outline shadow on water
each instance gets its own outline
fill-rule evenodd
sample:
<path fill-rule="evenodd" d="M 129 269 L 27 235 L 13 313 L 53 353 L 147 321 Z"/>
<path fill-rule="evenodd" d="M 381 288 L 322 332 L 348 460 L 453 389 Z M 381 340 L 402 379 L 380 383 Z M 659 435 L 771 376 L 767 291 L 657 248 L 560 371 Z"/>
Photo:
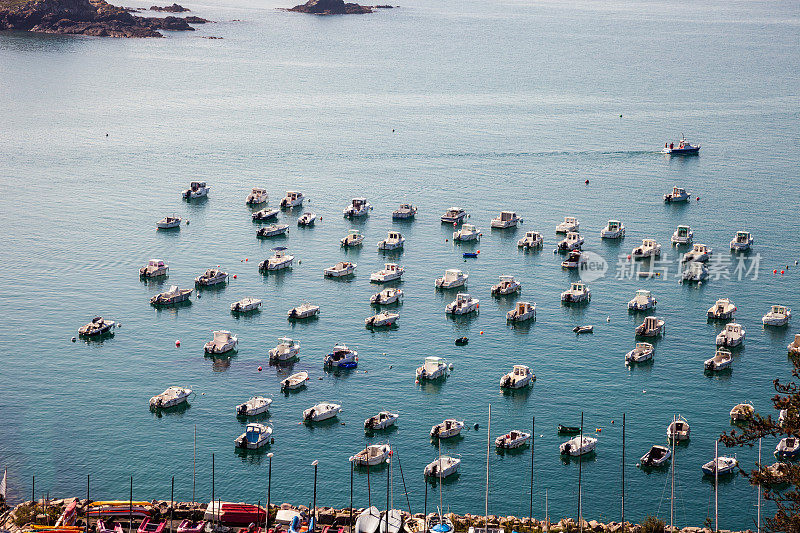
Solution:
<path fill-rule="evenodd" d="M 455 325 L 467 325 L 474 321 L 480 314 L 480 309 L 466 314 L 459 315 L 450 313 L 445 313 L 446 317 Z"/>
<path fill-rule="evenodd" d="M 365 429 L 365 438 L 370 439 L 378 438 L 385 439 L 398 431 L 398 425 L 392 425 L 387 428 L 382 430 Z"/>
<path fill-rule="evenodd" d="M 516 456 L 525 455 L 530 448 L 530 444 L 526 442 L 526 443 L 516 448 L 510 449 L 499 447 L 495 447 L 496 455 L 501 456 L 507 456 L 512 457 Z"/>
<path fill-rule="evenodd" d="M 517 322 L 513 321 L 511 322 L 507 321 L 507 325 L 514 333 L 521 334 L 525 334 L 529 333 L 532 328 L 535 324 L 537 320 L 533 319 L 521 322 Z"/>
<path fill-rule="evenodd" d="M 334 416 L 325 420 L 314 422 L 307 420 L 303 420 L 303 425 L 307 427 L 310 430 L 328 430 L 334 427 L 338 426 L 343 425 L 343 421 L 339 420 L 338 416 Z"/>
<path fill-rule="evenodd" d="M 250 320 L 250 322 L 261 315 L 261 307 L 248 311 L 240 311 L 230 310 L 231 316 L 238 321 L 239 320 L 246 321 Z"/>
<path fill-rule="evenodd" d="M 178 310 L 182 308 L 190 307 L 192 304 L 192 299 L 188 299 L 174 304 L 166 305 L 151 305 L 157 315 L 161 315 L 163 313 L 168 314 L 173 316 L 177 316 Z"/>
<path fill-rule="evenodd" d="M 460 477 L 460 472 L 457 472 L 442 479 L 432 476 L 425 476 L 426 481 L 434 487 L 437 487 L 440 482 L 444 488 L 445 487 L 451 485 L 457 481 Z"/>
<path fill-rule="evenodd" d="M 255 415 L 243 415 L 237 414 L 236 417 L 238 421 L 242 424 L 247 424 L 251 422 L 263 422 L 268 420 L 271 416 L 270 412 L 269 410 L 262 413 Z"/>
<path fill-rule="evenodd" d="M 294 318 L 287 315 L 287 321 L 289 324 L 291 330 L 300 329 L 305 327 L 309 327 L 319 321 L 319 312 L 318 314 L 305 318 Z"/>
<path fill-rule="evenodd" d="M 356 368 L 348 369 L 327 366 L 323 368 L 325 375 L 338 379 L 345 380 L 358 373 L 358 371 Z"/>
<path fill-rule="evenodd" d="M 581 456 L 577 456 L 567 455 L 563 454 L 560 456 L 562 464 L 567 465 L 574 464 L 578 464 L 579 462 L 588 463 L 592 463 L 597 461 L 597 455 L 595 451 L 590 452 Z M 585 433 L 584 436 L 588 436 Z"/>
<path fill-rule="evenodd" d="M 738 475 L 738 470 L 734 470 L 732 473 L 724 474 L 717 476 L 718 480 L 718 486 L 725 486 L 735 482 L 739 476 Z M 712 475 L 706 475 L 705 473 L 701 473 L 701 479 L 702 483 L 707 484 L 713 487 L 715 482 L 715 477 Z M 713 456 L 709 459 L 713 461 Z"/>
<path fill-rule="evenodd" d="M 728 366 L 730 367 L 720 370 L 714 371 L 715 370 L 704 369 L 704 375 L 708 378 L 712 380 L 725 381 L 730 381 L 733 371 L 732 366 Z"/>
<path fill-rule="evenodd" d="M 188 401 L 185 401 L 180 404 L 171 407 L 165 408 L 161 408 L 150 410 L 156 418 L 161 418 L 164 416 L 182 416 L 191 406 Z"/>
<path fill-rule="evenodd" d="M 784 326 L 762 326 L 764 333 L 770 343 L 785 343 L 784 348 L 789 345 L 787 339 L 790 338 L 790 329 L 788 325 Z"/>
<path fill-rule="evenodd" d="M 234 446 L 235 454 L 245 463 L 260 465 L 272 446 L 268 443 L 256 449 L 241 448 L 237 446 Z"/>
<path fill-rule="evenodd" d="M 224 355 L 214 354 L 210 354 L 206 353 L 203 357 L 212 361 L 212 372 L 224 372 L 228 370 L 231 366 L 232 360 L 235 356 L 235 350 L 234 353 L 229 353 Z"/>
<path fill-rule="evenodd" d="M 465 438 L 463 434 L 459 433 L 458 435 L 445 439 L 441 439 L 441 443 L 450 445 L 454 446 L 463 441 Z M 429 442 L 431 447 L 438 450 L 440 444 L 437 438 L 432 436 Z M 464 431 L 469 429 L 465 426 Z"/>

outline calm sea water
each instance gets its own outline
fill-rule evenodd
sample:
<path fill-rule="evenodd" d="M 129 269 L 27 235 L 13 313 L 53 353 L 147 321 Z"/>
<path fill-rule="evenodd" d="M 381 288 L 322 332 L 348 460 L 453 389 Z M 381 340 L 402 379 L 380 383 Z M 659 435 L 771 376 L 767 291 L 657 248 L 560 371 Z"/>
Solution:
<path fill-rule="evenodd" d="M 653 443 L 664 443 L 667 423 L 679 412 L 692 423 L 692 442 L 677 452 L 676 523 L 697 525 L 713 514 L 713 485 L 701 477 L 700 466 L 713 457 L 715 436 L 729 429 L 728 410 L 744 400 L 769 413 L 772 379 L 790 376 L 785 347 L 797 328 L 763 329 L 759 318 L 777 301 L 798 309 L 798 240 L 798 11 L 795 2 L 625 3 L 571 2 L 418 2 L 367 16 L 321 18 L 279 11 L 274 0 L 252 4 L 215 0 L 184 5 L 217 23 L 159 40 L 122 40 L 0 33 L 0 193 L 5 281 L 0 288 L 4 353 L 0 373 L 0 467 L 8 466 L 11 500 L 28 497 L 33 474 L 38 493 L 83 494 L 90 473 L 93 498 L 125 498 L 133 474 L 135 499 L 166 498 L 174 474 L 177 499 L 192 498 L 193 432 L 197 427 L 197 499 L 211 498 L 211 455 L 215 453 L 217 497 L 255 502 L 266 498 L 267 453 L 236 454 L 232 440 L 244 430 L 232 408 L 256 393 L 275 398 L 268 420 L 275 427 L 273 501 L 311 502 L 314 458 L 319 460 L 319 504 L 342 506 L 349 504 L 349 457 L 370 442 L 388 441 L 396 448 L 413 511 L 421 512 L 426 491 L 421 469 L 438 454 L 427 435 L 431 425 L 452 416 L 480 426 L 441 448 L 464 459 L 458 478 L 443 483 L 443 504 L 457 512 L 483 512 L 487 413 L 492 404 L 492 437 L 514 428 L 527 430 L 536 416 L 534 515 L 543 518 L 546 493 L 551 517 L 576 515 L 578 463 L 559 459 L 557 423 L 578 424 L 583 411 L 588 433 L 600 428 L 597 457 L 583 463 L 583 515 L 604 520 L 620 519 L 621 419 L 626 414 L 627 517 L 638 521 L 650 513 L 669 518 L 669 474 L 639 471 L 636 461 Z M 761 264 L 757 280 L 718 279 L 695 288 L 669 280 L 616 279 L 618 258 L 648 236 L 667 244 L 677 224 L 688 224 L 726 260 L 728 242 L 739 228 L 753 231 Z M 298 259 L 292 271 L 262 277 L 256 268 L 274 242 L 258 242 L 244 199 L 251 186 L 267 186 L 274 206 L 287 188 L 304 190 L 321 219 L 310 230 L 295 227 L 297 212 L 280 216 L 292 226 L 285 244 Z M 375 287 L 367 279 L 385 260 L 374 246 L 393 227 L 406 235 L 404 301 L 397 330 L 369 332 L 363 325 Z M 608 276 L 592 282 L 593 300 L 583 308 L 563 307 L 558 296 L 576 276 L 560 270 L 553 227 L 567 214 L 579 217 L 586 246 L 609 262 Z M 490 513 L 527 515 L 529 502 L 530 449 L 498 456 L 492 448 Z M 668 327 L 652 365 L 628 370 L 622 362 L 641 317 L 628 314 L 625 304 L 639 287 L 653 290 Z M 717 298 L 732 297 L 748 336 L 728 375 L 704 376 L 701 362 L 712 355 L 719 324 L 706 323 L 705 311 Z M 172 284 L 190 286 L 195 275 L 218 264 L 238 278 L 179 309 L 154 311 L 147 299 Z M 293 368 L 312 374 L 307 390 L 283 397 L 277 383 L 286 375 L 267 365 L 267 350 L 286 334 L 302 341 L 302 358 Z M 480 315 L 457 320 L 445 317 L 443 306 L 455 296 L 434 291 L 434 278 L 453 266 L 469 272 L 469 291 L 481 299 Z M 756 492 L 741 476 L 720 485 L 720 527 L 754 527 Z M 488 291 L 500 274 L 514 274 L 524 284 L 521 298 L 538 303 L 538 320 L 528 327 L 510 328 L 502 317 L 516 299 L 495 300 Z M 463 205 L 484 234 L 479 246 L 454 246 L 438 217 L 451 205 Z M 147 398 L 176 383 L 198 392 L 185 411 L 157 417 L 147 409 Z M 322 358 L 339 341 L 358 348 L 360 371 L 335 375 L 322 371 Z M 219 327 L 233 331 L 241 339 L 238 354 L 223 363 L 203 357 L 202 346 Z M 120 321 L 123 327 L 106 342 L 70 342 L 78 327 L 97 314 Z M 445 356 L 455 367 L 443 384 L 414 385 L 414 370 L 427 355 Z M 498 378 L 518 363 L 530 365 L 539 379 L 528 392 L 502 394 Z M 301 426 L 301 411 L 320 401 L 342 402 L 341 423 Z M 382 408 L 400 412 L 398 427 L 385 435 L 365 437 L 361 421 Z M 704 145 L 699 158 L 666 158 L 656 150 L 682 133 Z M 321 318 L 306 324 L 288 324 L 285 311 L 307 299 L 322 306 Z M 340 215 L 351 196 L 366 195 L 376 208 L 365 221 L 349 222 Z M 489 220 L 502 209 L 516 209 L 525 219 L 519 231 L 489 231 Z M 170 263 L 169 279 L 142 283 L 136 269 L 154 256 Z M 323 280 L 322 269 L 346 257 L 360 265 L 351 281 Z M 213 189 L 206 202 L 184 204 L 178 193 L 194 179 L 207 180 Z M 599 231 L 609 218 L 621 218 L 629 229 L 622 243 L 600 242 Z M 702 199 L 685 206 L 664 205 L 660 196 L 677 183 Z M 260 314 L 235 318 L 228 305 L 247 295 L 265 300 Z M 547 244 L 540 253 L 521 253 L 514 242 L 532 229 L 544 232 Z M 421 206 L 414 223 L 393 224 L 390 211 L 406 200 Z M 155 232 L 154 221 L 173 212 L 192 221 L 176 233 Z M 344 252 L 337 241 L 355 226 L 367 236 L 362 251 Z M 372 502 L 385 502 L 384 472 L 372 476 Z M 368 502 L 366 474 L 355 475 L 355 505 Z M 395 506 L 406 507 L 398 468 L 394 471 Z M 595 324 L 595 334 L 576 338 L 570 329 L 579 324 Z M 744 466 L 755 463 L 755 449 L 734 450 Z M 464 264 L 462 249 L 481 249 L 480 259 Z M 438 487 L 430 488 L 428 510 L 438 503 Z M 768 462 L 776 441 L 767 440 L 763 452 Z M 467 348 L 452 345 L 463 334 L 471 338 Z"/>

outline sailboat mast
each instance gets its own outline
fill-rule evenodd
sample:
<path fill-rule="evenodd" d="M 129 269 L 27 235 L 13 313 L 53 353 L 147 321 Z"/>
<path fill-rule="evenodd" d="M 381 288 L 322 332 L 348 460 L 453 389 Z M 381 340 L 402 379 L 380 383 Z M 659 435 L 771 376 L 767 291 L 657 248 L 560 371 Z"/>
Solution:
<path fill-rule="evenodd" d="M 534 461 L 535 439 L 535 415 L 532 418 L 531 446 L 531 469 L 530 492 L 530 502 L 529 517 L 532 521 L 533 517 L 533 495 L 534 473 Z"/>
<path fill-rule="evenodd" d="M 625 426 L 626 416 L 623 412 L 622 435 L 622 469 L 621 473 L 622 491 L 621 512 L 622 528 L 622 532 L 625 533 Z"/>
<path fill-rule="evenodd" d="M 673 416 L 673 422 L 671 426 L 672 430 L 672 449 L 671 474 L 671 486 L 670 509 L 670 531 L 673 527 L 674 513 L 674 488 L 675 458 L 676 426 L 676 418 L 677 417 Z"/>
<path fill-rule="evenodd" d="M 715 516 L 715 533 L 718 531 L 718 470 L 719 466 L 718 453 L 718 440 L 715 440 L 715 454 L 714 471 L 715 477 L 714 484 Z"/>
<path fill-rule="evenodd" d="M 582 460 L 583 432 L 584 414 L 582 411 L 581 416 L 581 420 L 578 450 L 579 473 L 578 480 L 578 513 L 579 531 L 582 533 L 582 494 L 581 490 L 582 474 Z"/>
<path fill-rule="evenodd" d="M 441 453 L 441 439 L 438 442 L 438 457 L 437 480 L 439 487 L 439 495 L 440 499 L 438 511 L 439 511 L 439 523 L 442 524 L 442 508 L 443 504 L 442 493 L 442 479 L 441 472 L 442 468 Z"/>
<path fill-rule="evenodd" d="M 489 484 L 489 467 L 490 445 L 491 439 L 490 435 L 491 421 L 491 404 L 489 404 L 489 411 L 487 429 L 487 437 L 486 460 L 486 478 L 485 501 L 485 533 L 488 533 L 488 506 Z"/>
<path fill-rule="evenodd" d="M 761 533 L 760 525 L 761 521 L 761 485 L 759 481 L 757 491 L 758 489 L 757 506 L 757 533 Z M 761 443 L 762 445 L 761 438 L 759 440 L 759 451 L 758 462 L 759 470 L 761 467 Z"/>

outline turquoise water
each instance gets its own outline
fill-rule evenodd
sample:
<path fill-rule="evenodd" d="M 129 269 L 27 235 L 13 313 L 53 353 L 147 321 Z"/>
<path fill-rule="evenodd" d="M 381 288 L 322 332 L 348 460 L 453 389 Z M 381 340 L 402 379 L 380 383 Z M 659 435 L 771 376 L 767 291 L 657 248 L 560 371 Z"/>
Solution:
<path fill-rule="evenodd" d="M 669 518 L 668 472 L 644 473 L 634 466 L 651 444 L 664 442 L 667 423 L 679 412 L 692 424 L 692 442 L 678 451 L 675 517 L 678 525 L 698 525 L 713 514 L 713 486 L 701 477 L 700 466 L 713 457 L 715 436 L 729 429 L 728 410 L 744 400 L 769 413 L 772 379 L 790 376 L 785 348 L 797 328 L 763 329 L 759 320 L 773 302 L 799 308 L 797 271 L 798 71 L 798 6 L 789 2 L 713 2 L 709 4 L 413 2 L 368 16 L 320 18 L 278 11 L 279 3 L 251 5 L 218 1 L 185 5 L 218 23 L 156 41 L 0 34 L 0 201 L 6 274 L 1 288 L 5 353 L 0 371 L 0 466 L 8 466 L 11 499 L 27 498 L 33 474 L 38 493 L 83 494 L 90 473 L 93 498 L 126 498 L 131 474 L 135 499 L 167 498 L 173 474 L 178 499 L 192 499 L 193 428 L 197 428 L 197 499 L 211 498 L 211 453 L 216 461 L 216 496 L 233 501 L 266 499 L 267 452 L 237 455 L 232 440 L 244 430 L 232 408 L 256 393 L 275 398 L 268 419 L 275 428 L 272 501 L 311 502 L 314 458 L 319 460 L 319 504 L 342 506 L 349 504 L 349 457 L 370 442 L 390 441 L 399 455 L 413 511 L 421 511 L 425 492 L 421 469 L 438 454 L 427 435 L 431 425 L 452 416 L 481 426 L 441 449 L 463 457 L 459 478 L 443 483 L 444 504 L 457 512 L 482 513 L 487 412 L 492 405 L 492 437 L 536 420 L 534 515 L 543 518 L 546 493 L 551 517 L 576 515 L 578 463 L 559 459 L 557 423 L 578 424 L 582 410 L 589 432 L 602 427 L 596 458 L 583 464 L 583 515 L 603 520 L 620 519 L 621 416 L 626 413 L 626 516 L 637 521 L 649 513 Z M 697 288 L 662 279 L 615 279 L 618 258 L 649 236 L 669 247 L 669 235 L 684 222 L 726 259 L 729 240 L 739 228 L 753 231 L 760 260 L 759 278 L 712 280 Z M 321 218 L 313 229 L 296 228 L 296 213 L 280 215 L 292 226 L 285 244 L 298 259 L 292 271 L 262 277 L 256 268 L 274 242 L 257 240 L 244 199 L 251 186 L 267 186 L 273 206 L 287 189 L 302 189 Z M 592 302 L 583 308 L 563 307 L 558 296 L 577 276 L 560 270 L 553 228 L 566 214 L 579 217 L 586 246 L 609 262 L 609 275 L 591 282 Z M 363 327 L 370 295 L 380 289 L 367 280 L 385 261 L 374 245 L 394 227 L 408 239 L 399 261 L 406 269 L 398 329 L 372 332 Z M 528 514 L 530 449 L 491 456 L 491 514 Z M 629 315 L 625 305 L 638 287 L 652 289 L 668 326 L 652 365 L 628 370 L 622 362 L 641 316 Z M 705 312 L 717 298 L 731 296 L 748 336 L 729 374 L 710 378 L 701 371 L 720 325 L 706 322 Z M 217 264 L 238 278 L 179 309 L 154 310 L 147 299 L 172 284 L 189 287 L 194 277 Z M 302 341 L 301 359 L 294 368 L 312 373 L 308 389 L 285 397 L 278 391 L 283 376 L 267 364 L 266 351 L 287 334 Z M 756 492 L 741 476 L 720 486 L 720 527 L 754 527 Z M 432 281 L 448 267 L 469 272 L 469 292 L 481 299 L 480 315 L 453 321 L 442 312 L 455 293 L 436 293 Z M 523 284 L 522 298 L 538 303 L 538 320 L 528 327 L 509 328 L 502 317 L 516 299 L 493 299 L 488 291 L 500 274 L 514 274 Z M 438 217 L 451 205 L 463 205 L 484 234 L 478 246 L 454 246 Z M 197 393 L 187 410 L 158 417 L 147 409 L 148 398 L 173 384 L 191 386 Z M 241 339 L 238 355 L 223 363 L 203 357 L 202 346 L 217 328 L 229 329 Z M 322 357 L 339 341 L 359 349 L 359 371 L 335 375 L 322 371 Z M 113 340 L 70 343 L 78 327 L 98 314 L 123 323 Z M 414 370 L 428 354 L 446 357 L 455 369 L 443 384 L 414 385 Z M 529 364 L 539 379 L 528 392 L 502 394 L 498 378 L 517 363 Z M 301 412 L 321 400 L 343 403 L 342 424 L 300 425 Z M 682 132 L 703 145 L 699 158 L 666 158 L 656 151 Z M 400 412 L 396 430 L 366 438 L 361 422 L 382 408 Z M 350 197 L 365 195 L 376 208 L 366 220 L 351 222 L 340 216 Z M 153 256 L 170 263 L 169 279 L 141 283 L 136 270 Z M 285 311 L 308 299 L 323 307 L 319 320 L 290 325 Z M 490 218 L 510 207 L 526 220 L 517 232 L 490 231 Z M 360 265 L 351 281 L 324 280 L 321 270 L 347 257 Z M 664 205 L 660 197 L 674 185 L 684 185 L 702 200 L 684 206 Z M 520 253 L 514 243 L 527 230 L 543 231 L 547 243 L 541 253 Z M 208 201 L 184 204 L 178 193 L 197 178 L 213 187 Z M 235 318 L 228 305 L 247 295 L 265 300 L 260 314 Z M 609 218 L 621 218 L 628 228 L 623 242 L 600 242 L 599 231 Z M 390 211 L 406 200 L 421 206 L 414 223 L 392 224 Z M 176 233 L 155 232 L 154 221 L 173 212 L 192 221 Z M 337 242 L 353 226 L 367 235 L 362 251 L 344 252 Z M 368 503 L 366 473 L 355 474 L 356 506 Z M 383 475 L 372 478 L 372 502 L 384 502 Z M 570 329 L 579 324 L 595 324 L 595 334 L 576 338 Z M 735 450 L 743 465 L 753 465 L 756 449 Z M 464 249 L 481 249 L 479 260 L 462 263 Z M 396 470 L 395 506 L 406 506 Z M 466 348 L 452 345 L 463 334 L 471 339 Z M 764 441 L 765 461 L 776 444 Z M 429 511 L 439 494 L 429 490 Z"/>

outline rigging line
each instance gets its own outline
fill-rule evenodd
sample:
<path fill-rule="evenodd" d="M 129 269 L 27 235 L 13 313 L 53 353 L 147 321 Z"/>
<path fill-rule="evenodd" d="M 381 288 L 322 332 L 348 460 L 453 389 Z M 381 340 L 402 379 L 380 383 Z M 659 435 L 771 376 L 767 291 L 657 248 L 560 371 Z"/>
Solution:
<path fill-rule="evenodd" d="M 406 497 L 409 510 L 409 514 L 413 515 L 410 504 L 409 495 L 406 486 L 402 469 L 401 463 L 398 454 L 396 458 L 397 459 L 398 465 L 400 472 L 403 485 L 404 491 Z M 395 448 L 393 455 L 397 455 L 397 451 Z"/>
<path fill-rule="evenodd" d="M 665 476 L 664 488 L 662 489 L 662 493 L 658 508 L 656 515 L 656 517 L 660 517 L 661 508 L 664 501 L 664 496 L 666 491 L 667 485 L 670 479 L 668 476 Z"/>

